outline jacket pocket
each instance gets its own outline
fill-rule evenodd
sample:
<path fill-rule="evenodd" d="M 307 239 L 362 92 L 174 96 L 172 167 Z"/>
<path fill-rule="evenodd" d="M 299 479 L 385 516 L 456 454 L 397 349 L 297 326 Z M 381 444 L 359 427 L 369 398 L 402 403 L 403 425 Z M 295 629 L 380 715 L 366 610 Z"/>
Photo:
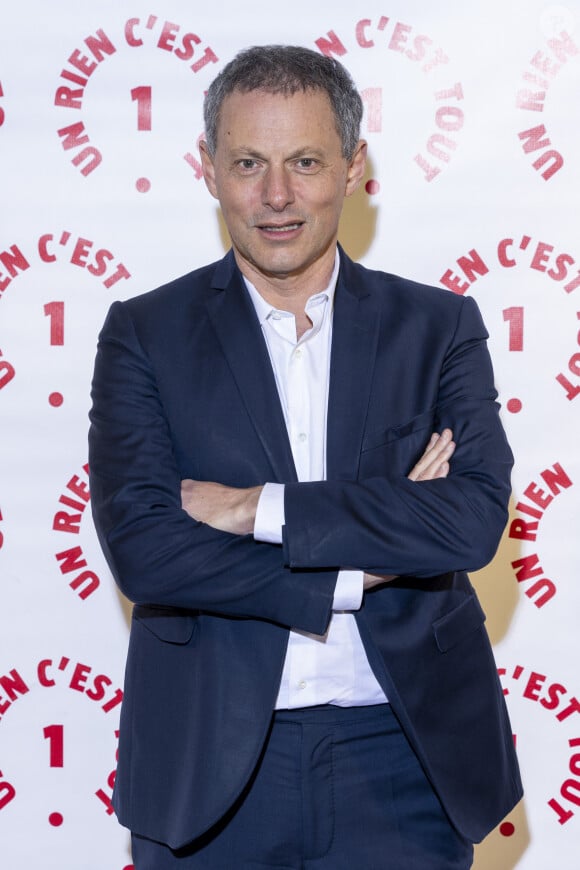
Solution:
<path fill-rule="evenodd" d="M 196 623 L 197 611 L 190 611 L 157 605 L 138 605 L 133 606 L 133 620 L 142 625 L 160 640 L 176 644 L 186 644 L 191 640 Z"/>
<path fill-rule="evenodd" d="M 433 624 L 433 630 L 438 648 L 442 652 L 448 651 L 482 626 L 485 621 L 485 614 L 476 595 L 472 594 L 457 607 L 437 620 Z"/>

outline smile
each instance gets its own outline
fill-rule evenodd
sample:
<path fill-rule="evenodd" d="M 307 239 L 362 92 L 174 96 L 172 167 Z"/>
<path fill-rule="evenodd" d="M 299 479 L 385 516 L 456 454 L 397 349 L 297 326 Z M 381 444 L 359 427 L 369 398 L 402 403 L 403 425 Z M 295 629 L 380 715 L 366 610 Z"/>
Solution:
<path fill-rule="evenodd" d="M 280 225 L 260 225 L 258 228 L 263 231 L 267 232 L 278 233 L 290 232 L 299 229 L 303 224 L 299 222 L 297 223 L 287 224 L 279 226 Z"/>

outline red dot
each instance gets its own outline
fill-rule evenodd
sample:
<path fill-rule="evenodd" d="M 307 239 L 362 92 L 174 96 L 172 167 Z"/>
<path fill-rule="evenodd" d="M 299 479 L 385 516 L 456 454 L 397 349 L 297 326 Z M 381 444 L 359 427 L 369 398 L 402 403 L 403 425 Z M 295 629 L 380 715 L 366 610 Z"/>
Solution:
<path fill-rule="evenodd" d="M 374 179 L 370 179 L 365 185 L 365 191 L 370 195 L 374 195 L 379 193 L 380 189 L 380 183 Z"/>
<path fill-rule="evenodd" d="M 132 863 L 131 865 L 127 865 L 122 869 L 125 870 L 134 870 L 134 866 Z"/>
<path fill-rule="evenodd" d="M 54 812 L 49 815 L 49 822 L 52 826 L 56 827 L 61 826 L 64 820 L 62 814 L 57 812 Z"/>
<path fill-rule="evenodd" d="M 513 398 L 508 401 L 506 405 L 507 409 L 510 413 L 519 413 L 522 408 L 522 401 L 516 398 Z"/>
<path fill-rule="evenodd" d="M 510 822 L 503 822 L 500 826 L 499 830 L 501 835 L 506 837 L 510 837 L 514 834 L 515 830 L 515 826 Z"/>
<path fill-rule="evenodd" d="M 49 400 L 48 398 L 49 404 L 53 407 L 60 407 L 63 403 L 64 399 L 62 394 L 58 392 L 54 392 L 49 395 Z"/>
<path fill-rule="evenodd" d="M 144 193 L 148 192 L 151 187 L 151 183 L 148 178 L 142 177 L 136 180 L 136 188 L 139 192 Z"/>

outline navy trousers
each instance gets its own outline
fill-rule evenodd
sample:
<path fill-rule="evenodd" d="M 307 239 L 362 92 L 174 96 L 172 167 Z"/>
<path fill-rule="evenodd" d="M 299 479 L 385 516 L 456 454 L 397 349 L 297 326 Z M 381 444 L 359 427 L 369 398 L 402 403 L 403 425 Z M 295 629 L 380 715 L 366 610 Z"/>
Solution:
<path fill-rule="evenodd" d="M 472 865 L 473 847 L 451 825 L 388 704 L 370 707 L 344 708 L 326 706 L 276 712 L 264 752 L 252 779 L 237 804 L 216 827 L 184 849 L 176 850 L 134 834 L 132 838 L 134 870 L 467 870 Z"/>

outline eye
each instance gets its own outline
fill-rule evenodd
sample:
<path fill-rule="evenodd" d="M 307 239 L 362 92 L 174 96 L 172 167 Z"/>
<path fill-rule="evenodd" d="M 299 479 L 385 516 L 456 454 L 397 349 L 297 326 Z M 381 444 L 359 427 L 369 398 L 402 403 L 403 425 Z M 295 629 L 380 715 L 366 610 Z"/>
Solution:
<path fill-rule="evenodd" d="M 243 170 L 251 170 L 257 167 L 257 161 L 252 158 L 244 158 L 238 161 L 238 166 Z"/>
<path fill-rule="evenodd" d="M 299 168 L 306 169 L 311 169 L 316 167 L 317 163 L 315 159 L 310 157 L 303 157 L 297 161 Z"/>

